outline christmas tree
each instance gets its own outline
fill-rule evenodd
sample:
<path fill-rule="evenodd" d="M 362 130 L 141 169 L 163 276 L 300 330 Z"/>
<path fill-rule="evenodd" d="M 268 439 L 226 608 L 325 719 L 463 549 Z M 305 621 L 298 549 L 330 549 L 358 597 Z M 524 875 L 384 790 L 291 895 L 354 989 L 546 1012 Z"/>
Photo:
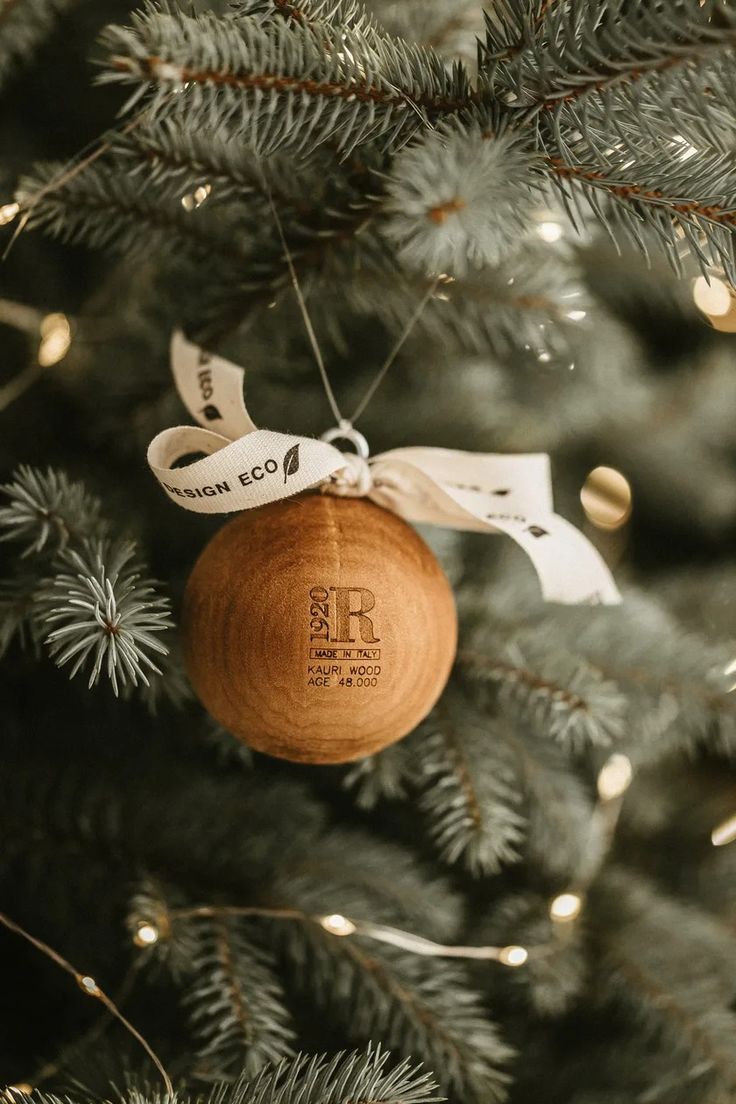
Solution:
<path fill-rule="evenodd" d="M 0 626 L 3 683 L 0 944 L 5 996 L 0 1032 L 3 1104 L 194 1099 L 220 1104 L 639 1103 L 728 1104 L 736 1095 L 736 652 L 734 648 L 736 389 L 729 334 L 736 332 L 735 4 L 726 0 L 488 0 L 485 11 L 471 0 L 249 0 L 150 4 L 136 11 L 122 0 L 0 0 L 0 403 L 2 464 Z M 416 446 L 498 454 L 550 453 L 559 513 L 584 532 L 617 577 L 621 605 L 547 603 L 525 554 L 502 534 L 420 526 L 455 590 L 460 638 L 450 679 L 429 716 L 403 738 L 392 706 L 384 749 L 341 765 L 302 765 L 256 751 L 209 715 L 190 687 L 183 658 L 202 645 L 182 628 L 183 593 L 194 562 L 226 519 L 188 512 L 166 498 L 145 463 L 154 436 L 188 420 L 171 378 L 169 351 L 173 334 L 246 370 L 247 401 L 259 426 L 316 440 L 347 410 L 373 454 Z M 275 682 L 264 689 L 292 742 L 303 723 Z M 245 556 L 236 566 L 243 591 L 259 567 Z M 294 450 L 282 470 L 284 486 L 300 465 Z M 344 616 L 369 618 L 367 600 Z"/>

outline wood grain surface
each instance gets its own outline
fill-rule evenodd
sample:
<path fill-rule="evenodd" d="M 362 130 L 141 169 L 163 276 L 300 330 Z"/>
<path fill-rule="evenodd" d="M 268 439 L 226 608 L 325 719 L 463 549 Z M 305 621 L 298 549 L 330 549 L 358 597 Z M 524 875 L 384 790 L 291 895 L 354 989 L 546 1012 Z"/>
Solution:
<path fill-rule="evenodd" d="M 457 646 L 457 620 L 452 590 L 432 551 L 407 523 L 368 501 L 311 493 L 239 514 L 219 531 L 200 555 L 187 585 L 183 615 L 185 658 L 190 679 L 205 708 L 226 728 L 253 748 L 271 755 L 305 763 L 340 763 L 370 755 L 405 735 L 427 715 L 446 684 Z"/>

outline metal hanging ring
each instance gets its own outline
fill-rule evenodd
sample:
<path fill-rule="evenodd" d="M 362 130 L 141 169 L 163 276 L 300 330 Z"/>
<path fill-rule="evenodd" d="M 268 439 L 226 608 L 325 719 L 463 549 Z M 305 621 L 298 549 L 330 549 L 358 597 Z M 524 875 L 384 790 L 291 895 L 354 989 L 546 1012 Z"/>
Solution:
<path fill-rule="evenodd" d="M 364 435 L 354 428 L 350 422 L 343 419 L 338 426 L 328 430 L 322 434 L 320 439 L 327 443 L 332 443 L 337 440 L 348 441 L 354 448 L 357 455 L 366 461 L 369 458 L 370 452 L 368 443 Z"/>

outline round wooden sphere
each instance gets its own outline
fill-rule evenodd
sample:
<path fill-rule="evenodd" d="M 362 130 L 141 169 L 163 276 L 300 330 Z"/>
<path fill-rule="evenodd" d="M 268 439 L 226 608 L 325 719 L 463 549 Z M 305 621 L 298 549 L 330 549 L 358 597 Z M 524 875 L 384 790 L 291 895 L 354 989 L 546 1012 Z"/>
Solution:
<path fill-rule="evenodd" d="M 199 557 L 186 588 L 183 616 L 184 658 L 193 687 L 212 716 L 251 747 L 270 755 L 306 763 L 341 763 L 368 756 L 404 736 L 429 713 L 446 683 L 456 650 L 457 620 L 452 589 L 433 553 L 407 522 L 364 499 L 308 494 L 239 514 L 217 533 Z"/>

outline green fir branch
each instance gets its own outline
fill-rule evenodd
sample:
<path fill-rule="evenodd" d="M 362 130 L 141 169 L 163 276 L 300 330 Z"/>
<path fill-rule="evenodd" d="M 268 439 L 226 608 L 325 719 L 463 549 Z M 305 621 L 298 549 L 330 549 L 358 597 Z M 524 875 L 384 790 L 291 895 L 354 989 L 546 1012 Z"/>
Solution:
<path fill-rule="evenodd" d="M 37 556 L 42 553 L 55 553 L 67 547 L 70 542 L 78 542 L 103 534 L 105 526 L 101 518 L 101 505 L 98 499 L 89 494 L 82 483 L 70 481 L 66 475 L 51 468 L 44 471 L 21 464 L 12 481 L 3 485 L 0 490 L 10 502 L 0 509 L 0 541 L 20 541 L 24 543 L 23 557 Z"/>
<path fill-rule="evenodd" d="M 303 25 L 311 23 L 326 23 L 338 28 L 347 29 L 367 37 L 380 31 L 372 14 L 367 11 L 363 5 L 355 0 L 298 0 L 297 4 L 288 0 L 236 0 L 233 4 L 233 13 L 236 18 L 260 16 L 265 19 L 278 19 Z"/>
<path fill-rule="evenodd" d="M 668 898 L 647 883 L 622 869 L 609 870 L 592 903 L 599 918 L 605 913 L 605 922 L 597 926 L 596 940 L 599 950 L 596 974 L 596 990 L 601 1000 L 607 999 L 635 1015 L 654 1053 L 666 1052 L 670 1070 L 675 1062 L 693 1092 L 700 1091 L 703 1100 L 729 1100 L 736 1091 L 736 1018 L 732 1006 L 735 983 L 736 944 L 733 937 L 701 911 Z"/>
<path fill-rule="evenodd" d="M 437 1069 L 442 1086 L 467 1102 L 503 1100 L 511 1052 L 484 1011 L 461 968 L 357 938 L 342 939 L 329 933 L 312 920 L 273 926 L 297 985 L 357 1041 L 380 1037 L 399 1054 L 416 1058 Z M 424 931 L 438 939 L 449 939 L 457 924 L 456 901 L 440 880 L 427 880 L 413 855 L 365 835 L 333 831 L 315 848 L 296 852 L 285 861 L 270 886 L 269 903 L 296 910 L 310 917 L 335 912 Z M 431 911 L 426 908 L 428 898 L 434 903 Z"/>
<path fill-rule="evenodd" d="M 153 245 L 165 256 L 213 259 L 231 267 L 243 265 L 246 252 L 240 247 L 239 236 L 229 232 L 222 219 L 208 219 L 206 210 L 187 211 L 182 205 L 181 198 L 159 193 L 152 181 L 142 184 L 135 176 L 118 171 L 113 164 L 99 160 L 75 173 L 66 173 L 62 164 L 36 165 L 33 174 L 21 180 L 17 194 L 18 201 L 29 216 L 29 225 L 67 242 L 83 242 L 93 247 L 127 253 L 148 254 Z"/>
<path fill-rule="evenodd" d="M 469 267 L 497 266 L 514 251 L 529 225 L 541 182 L 541 161 L 513 134 L 499 134 L 490 119 L 485 123 L 456 121 L 442 125 L 395 157 L 388 183 L 385 210 L 389 218 L 384 231 L 407 265 L 427 271 L 448 271 L 462 276 Z"/>
<path fill-rule="evenodd" d="M 16 634 L 38 643 L 43 640 L 59 666 L 72 662 L 70 678 L 86 665 L 91 667 L 89 686 L 97 684 L 104 669 L 115 692 L 142 685 L 151 694 L 151 705 L 163 686 L 175 696 L 180 684 L 170 663 L 170 679 L 150 679 L 150 674 L 162 675 L 149 653 L 167 656 L 167 648 L 155 636 L 171 627 L 168 599 L 158 596 L 149 581 L 141 578 L 142 567 L 135 559 L 135 544 L 124 541 L 110 542 L 99 500 L 59 471 L 20 467 L 11 482 L 2 488 L 10 503 L 0 509 L 0 539 L 24 542 L 22 564 L 4 587 L 0 600 L 0 640 L 5 648 Z"/>
<path fill-rule="evenodd" d="M 416 774 L 421 793 L 420 806 L 428 819 L 430 834 L 444 860 L 452 863 L 461 862 L 476 876 L 498 872 L 504 865 L 519 861 L 525 823 L 520 807 L 522 798 L 517 765 L 506 741 L 497 737 L 497 724 L 475 715 L 462 703 L 446 697 L 412 740 Z"/>
<path fill-rule="evenodd" d="M 281 985 L 276 977 L 274 956 L 247 937 L 242 923 L 233 918 L 216 917 L 194 921 L 196 945 L 184 997 L 192 1030 L 196 1041 L 197 1071 L 211 1079 L 229 1079 L 239 1074 L 253 1078 L 264 1065 L 273 1064 L 293 1054 L 291 1043 L 294 1036 Z"/>
<path fill-rule="evenodd" d="M 407 783 L 413 767 L 406 739 L 391 745 L 375 755 L 359 760 L 351 766 L 343 779 L 343 787 L 353 794 L 356 805 L 361 809 L 368 810 L 375 808 L 382 800 L 397 800 L 407 796 Z"/>
<path fill-rule="evenodd" d="M 141 566 L 135 560 L 135 545 L 130 542 L 101 540 L 88 543 L 81 551 L 68 551 L 61 556 L 62 570 L 46 583 L 39 595 L 37 617 L 43 617 L 52 628 L 46 640 L 51 655 L 59 667 L 71 662 L 70 679 L 85 667 L 90 669 L 88 687 L 97 684 L 104 670 L 116 695 L 127 684 L 149 684 L 149 674 L 161 674 L 150 653 L 165 655 L 167 650 L 156 636 L 172 626 L 168 599 L 157 596 L 150 581 L 141 579 Z"/>
<path fill-rule="evenodd" d="M 531 724 L 535 733 L 574 749 L 594 745 L 605 746 L 624 735 L 625 698 L 614 682 L 602 679 L 601 674 L 577 656 L 551 655 L 541 661 L 539 665 L 530 666 L 525 658 L 522 645 L 517 642 L 509 645 L 505 655 L 495 657 L 468 650 L 459 654 L 460 669 L 472 678 L 497 687 L 499 700 L 504 707 Z"/>
<path fill-rule="evenodd" d="M 137 85 L 137 95 L 152 87 L 149 109 L 158 117 L 184 113 L 196 127 L 196 120 L 221 125 L 262 153 L 286 148 L 303 155 L 330 139 L 344 155 L 365 141 L 380 142 L 385 148 L 405 140 L 428 121 L 460 110 L 469 103 L 470 91 L 466 73 L 458 68 L 448 74 L 437 54 L 387 38 L 367 38 L 359 32 L 325 23 L 276 22 L 267 24 L 256 18 L 222 20 L 207 14 L 193 17 L 159 11 L 150 6 L 135 16 L 131 28 L 112 26 L 106 30 L 102 43 L 109 57 L 101 80 Z"/>
<path fill-rule="evenodd" d="M 0 88 L 23 64 L 27 63 L 41 43 L 52 33 L 60 16 L 79 0 L 0 0 Z"/>
<path fill-rule="evenodd" d="M 547 5 L 540 18 L 529 21 L 526 0 L 503 0 L 487 23 L 488 40 L 481 53 L 481 64 L 488 62 L 506 105 L 525 120 L 588 96 L 601 96 L 638 82 L 648 87 L 639 97 L 654 94 L 653 77 L 676 81 L 693 63 L 703 67 L 736 45 L 736 19 L 716 0 L 708 0 L 702 5 L 694 5 L 685 0 L 675 0 L 665 5 L 656 0 L 645 0 L 632 9 L 626 0 L 575 0 Z M 531 29 L 521 51 L 512 50 L 504 60 L 508 37 L 517 35 L 520 24 Z"/>
<path fill-rule="evenodd" d="M 126 174 L 153 185 L 157 194 L 180 200 L 198 186 L 209 186 L 215 200 L 229 199 L 244 200 L 260 195 L 266 201 L 266 181 L 279 210 L 303 203 L 306 187 L 304 165 L 296 173 L 284 158 L 272 157 L 262 161 L 247 145 L 236 140 L 226 131 L 211 129 L 204 133 L 191 130 L 181 119 L 164 119 L 148 124 L 111 134 L 111 154 L 116 166 Z M 309 186 L 319 181 L 324 187 L 325 175 L 316 173 L 309 175 Z"/>
<path fill-rule="evenodd" d="M 215 1088 L 207 1099 L 207 1104 L 364 1104 L 434 1104 L 444 1099 L 436 1094 L 437 1086 L 432 1075 L 407 1059 L 386 1070 L 389 1054 L 377 1047 L 370 1046 L 364 1052 L 340 1053 L 333 1056 L 300 1055 L 271 1069 L 265 1069 L 252 1083 L 243 1078 L 230 1088 Z"/>
<path fill-rule="evenodd" d="M 398 1053 L 419 1058 L 431 1068 L 436 1068 L 442 1088 L 466 1102 L 492 1102 L 505 1100 L 508 1077 L 505 1070 L 513 1054 L 484 1013 L 478 995 L 468 987 L 464 972 L 455 966 L 436 960 L 429 964 L 416 955 L 355 938 L 339 940 L 314 925 L 291 925 L 289 954 L 302 962 L 310 975 L 318 972 L 325 982 L 316 995 L 325 1010 L 337 1016 L 354 1039 L 380 1038 Z M 313 982 L 308 991 L 314 996 Z"/>

